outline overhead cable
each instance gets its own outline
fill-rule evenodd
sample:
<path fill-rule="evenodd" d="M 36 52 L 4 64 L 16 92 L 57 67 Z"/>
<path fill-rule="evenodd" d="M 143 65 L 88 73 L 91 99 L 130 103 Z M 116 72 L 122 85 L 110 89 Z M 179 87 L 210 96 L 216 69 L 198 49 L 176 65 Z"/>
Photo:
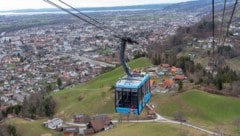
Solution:
<path fill-rule="evenodd" d="M 233 6 L 233 9 L 231 14 L 230 19 L 227 25 L 227 30 L 225 36 L 224 35 L 223 46 L 225 43 L 226 39 L 229 35 L 229 29 L 232 22 L 232 19 L 234 15 L 236 9 L 237 3 L 238 5 L 238 0 L 235 0 L 235 2 Z"/>
<path fill-rule="evenodd" d="M 224 0 L 224 6 L 222 15 L 221 28 L 220 32 L 221 38 L 220 36 L 219 41 L 222 40 L 223 36 L 223 26 L 225 17 L 226 3 L 227 0 Z"/>

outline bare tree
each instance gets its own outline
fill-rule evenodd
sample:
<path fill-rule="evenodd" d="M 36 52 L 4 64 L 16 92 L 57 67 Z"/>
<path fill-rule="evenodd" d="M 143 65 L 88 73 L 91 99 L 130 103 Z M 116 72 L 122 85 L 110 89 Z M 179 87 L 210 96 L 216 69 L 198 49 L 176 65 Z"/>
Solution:
<path fill-rule="evenodd" d="M 29 104 L 27 99 L 25 97 L 24 100 L 22 104 L 22 106 L 21 113 L 19 113 L 23 116 L 27 116 L 28 114 Z"/>
<path fill-rule="evenodd" d="M 17 136 L 17 131 L 15 126 L 9 124 L 7 127 L 8 132 L 10 136 Z"/>
<path fill-rule="evenodd" d="M 233 125 L 238 129 L 236 130 L 240 131 L 240 117 L 237 118 L 236 117 L 233 121 Z"/>
<path fill-rule="evenodd" d="M 30 95 L 29 99 L 24 99 L 24 100 L 21 113 L 23 116 L 32 117 L 30 118 L 35 118 L 37 116 L 53 116 L 53 115 L 55 111 L 56 103 L 52 97 L 50 96 L 51 97 L 46 96 L 46 94 L 44 92 L 40 91 L 41 92 L 34 93 Z"/>
<path fill-rule="evenodd" d="M 186 118 L 184 114 L 180 111 L 175 111 L 173 114 L 174 120 L 176 120 L 182 122 L 186 122 Z"/>
<path fill-rule="evenodd" d="M 9 125 L 11 124 L 7 125 L 0 125 L 0 136 L 21 136 L 18 132 L 17 134 L 17 130 L 15 126 L 13 125 Z"/>
<path fill-rule="evenodd" d="M 0 111 L 0 121 L 5 117 L 2 115 L 2 111 Z"/>
<path fill-rule="evenodd" d="M 10 136 L 8 132 L 8 130 L 6 126 L 4 125 L 0 125 L 0 129 L 1 127 L 0 132 L 0 136 Z"/>
<path fill-rule="evenodd" d="M 218 125 L 217 125 L 216 129 L 216 133 L 218 133 L 218 136 L 225 136 L 226 135 L 225 132 L 225 128 L 224 124 L 220 124 Z"/>
<path fill-rule="evenodd" d="M 236 81 L 232 83 L 232 93 L 236 95 L 239 95 L 240 93 L 240 88 L 239 90 L 240 85 L 240 81 Z"/>
<path fill-rule="evenodd" d="M 56 107 L 56 103 L 51 95 L 50 97 L 48 97 L 45 101 L 45 106 L 44 104 L 45 110 L 45 114 L 46 116 L 50 116 L 50 117 L 54 115 Z"/>

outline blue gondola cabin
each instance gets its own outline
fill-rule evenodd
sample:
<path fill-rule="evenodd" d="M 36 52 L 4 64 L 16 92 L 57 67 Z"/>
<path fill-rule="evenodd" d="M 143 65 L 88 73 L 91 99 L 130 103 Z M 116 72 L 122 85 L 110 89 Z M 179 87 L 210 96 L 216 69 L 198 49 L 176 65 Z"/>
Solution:
<path fill-rule="evenodd" d="M 128 114 L 132 113 L 136 115 L 139 115 L 143 109 L 146 104 L 147 104 L 151 97 L 150 84 L 150 77 L 147 73 L 146 75 L 139 75 L 131 77 L 125 76 L 118 81 L 117 82 L 115 86 L 115 104 L 116 112 L 122 114 Z"/>

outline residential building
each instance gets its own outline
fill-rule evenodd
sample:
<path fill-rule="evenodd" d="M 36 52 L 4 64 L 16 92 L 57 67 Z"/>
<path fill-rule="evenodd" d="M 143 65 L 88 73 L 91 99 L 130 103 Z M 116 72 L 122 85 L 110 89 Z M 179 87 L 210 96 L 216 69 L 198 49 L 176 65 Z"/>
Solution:
<path fill-rule="evenodd" d="M 63 120 L 58 118 L 53 118 L 55 119 L 49 120 L 43 123 L 45 127 L 49 128 L 50 129 L 57 129 L 62 127 L 63 125 Z"/>

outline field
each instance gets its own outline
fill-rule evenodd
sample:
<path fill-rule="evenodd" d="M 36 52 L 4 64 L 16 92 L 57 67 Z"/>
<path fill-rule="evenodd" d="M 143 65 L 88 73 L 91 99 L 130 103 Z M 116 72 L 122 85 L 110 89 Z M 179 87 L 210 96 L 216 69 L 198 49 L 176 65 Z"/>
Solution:
<path fill-rule="evenodd" d="M 164 123 L 122 123 L 124 124 L 120 124 L 116 125 L 114 129 L 104 132 L 102 132 L 96 135 L 97 136 L 136 136 L 134 135 L 141 136 L 183 136 L 208 136 L 207 134 L 182 126 L 172 124 Z"/>
<path fill-rule="evenodd" d="M 195 59 L 194 62 L 195 64 L 199 64 L 198 63 L 202 65 L 204 69 L 205 68 L 206 68 L 207 65 L 208 67 L 209 57 L 207 57 L 201 58 L 199 57 Z"/>
<path fill-rule="evenodd" d="M 240 66 L 239 68 L 240 64 L 240 57 L 236 57 L 238 58 L 229 59 L 225 60 L 225 61 L 228 67 L 229 66 L 232 70 L 236 71 L 240 71 Z M 195 64 L 200 63 L 204 68 L 208 65 L 209 59 L 209 57 L 199 58 L 199 57 L 194 60 Z"/>
<path fill-rule="evenodd" d="M 240 71 L 240 66 L 239 68 L 240 64 L 240 57 L 236 58 L 235 58 L 228 60 L 226 60 L 227 65 L 232 69 L 236 71 Z"/>
<path fill-rule="evenodd" d="M 29 121 L 17 118 L 14 118 L 9 120 L 5 123 L 10 124 L 16 126 L 17 132 L 17 133 L 22 135 L 23 136 L 52 136 L 50 135 L 59 136 L 57 135 L 61 136 L 62 133 L 58 132 L 52 131 L 49 129 L 45 128 L 42 124 L 42 123 L 47 120 L 45 120 Z"/>
<path fill-rule="evenodd" d="M 66 119 L 71 119 L 74 114 L 78 114 L 83 113 L 92 115 L 93 114 L 97 114 L 106 113 L 111 114 L 115 113 L 114 106 L 114 95 L 112 92 L 112 88 L 118 79 L 124 75 L 124 73 L 122 67 L 119 67 L 107 73 L 101 75 L 88 82 L 85 84 L 78 85 L 74 87 L 66 89 L 62 91 L 53 94 L 53 96 L 57 103 L 57 116 L 59 116 Z M 138 68 L 150 66 L 149 60 L 145 58 L 139 58 L 141 59 L 137 59 L 130 62 L 129 65 L 132 69 L 134 68 Z"/>
<path fill-rule="evenodd" d="M 216 131 L 217 127 L 221 125 L 225 128 L 227 133 L 230 134 L 234 135 L 234 134 L 238 135 L 240 134 L 239 132 L 238 134 L 236 129 L 232 124 L 233 120 L 238 117 L 240 117 L 240 99 L 236 98 L 221 96 L 211 94 L 207 93 L 197 90 L 189 90 L 187 92 L 173 96 L 167 95 L 157 95 L 152 98 L 151 102 L 157 105 L 157 110 L 160 114 L 169 118 L 173 118 L 173 113 L 177 111 L 180 111 L 187 119 L 187 121 L 191 123 L 200 127 L 214 131 Z"/>
<path fill-rule="evenodd" d="M 227 133 L 234 135 L 237 129 L 231 124 L 235 118 L 240 117 L 240 99 L 209 94 L 202 92 L 198 90 L 188 90 L 186 92 L 172 96 L 164 94 L 158 95 L 153 96 L 150 102 L 156 105 L 158 113 L 171 119 L 173 119 L 173 113 L 177 111 L 181 111 L 186 117 L 188 122 L 192 123 L 198 126 L 215 131 L 219 125 L 223 125 L 226 129 Z M 122 68 L 123 67 L 119 67 L 114 70 L 99 76 L 87 83 L 82 85 L 78 85 L 72 88 L 53 94 L 54 98 L 57 102 L 57 113 L 56 115 L 68 120 L 71 119 L 74 114 L 80 113 L 84 113 L 92 115 L 104 113 L 109 114 L 113 116 L 117 116 L 114 109 L 114 95 L 112 92 L 112 88 L 119 77 L 124 75 Z M 140 67 L 145 67 L 150 65 L 149 61 L 145 58 L 141 58 L 133 61 L 129 64 L 131 68 Z"/>

